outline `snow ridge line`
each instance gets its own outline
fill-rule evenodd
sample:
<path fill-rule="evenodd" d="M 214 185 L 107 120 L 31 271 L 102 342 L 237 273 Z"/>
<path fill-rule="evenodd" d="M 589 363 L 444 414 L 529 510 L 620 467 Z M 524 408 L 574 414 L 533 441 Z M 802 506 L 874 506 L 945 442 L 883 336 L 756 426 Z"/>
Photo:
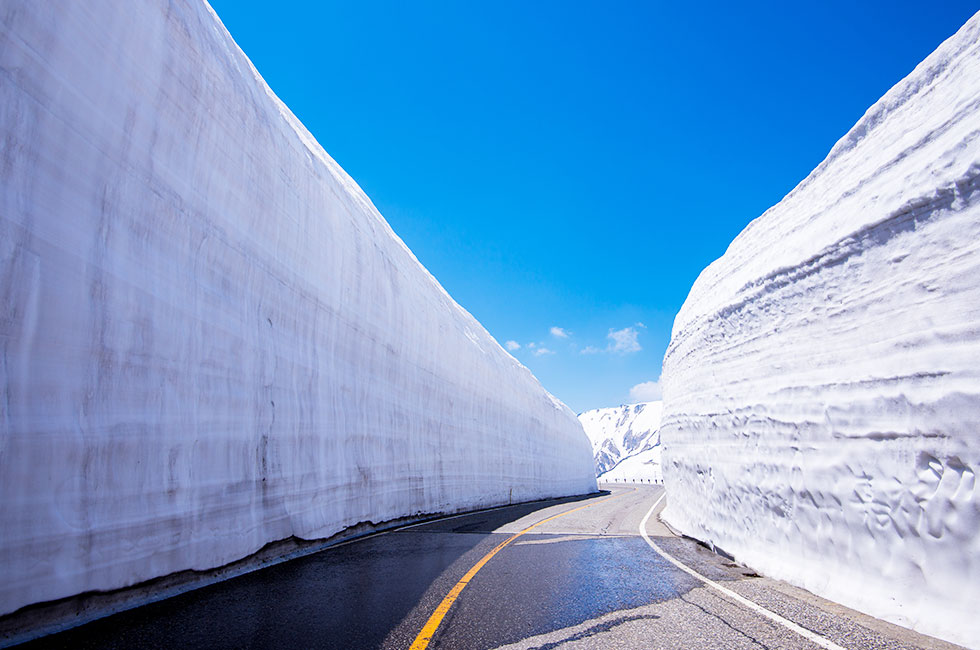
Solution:
<path fill-rule="evenodd" d="M 827 650 L 847 650 L 832 641 L 777 614 L 745 598 L 737 593 L 698 573 L 670 555 L 651 540 L 646 531 L 646 524 L 650 517 L 666 496 L 665 491 L 648 511 L 639 525 L 639 532 L 648 545 L 656 552 L 678 568 L 736 602 L 801 636 Z"/>

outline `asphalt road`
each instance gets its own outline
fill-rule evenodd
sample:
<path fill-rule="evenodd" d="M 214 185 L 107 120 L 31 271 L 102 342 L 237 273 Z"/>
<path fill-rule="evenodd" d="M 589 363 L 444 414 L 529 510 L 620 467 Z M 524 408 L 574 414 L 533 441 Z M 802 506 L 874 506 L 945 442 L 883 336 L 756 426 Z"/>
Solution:
<path fill-rule="evenodd" d="M 672 564 L 641 537 L 640 524 L 663 493 L 658 486 L 608 486 L 600 495 L 511 506 L 408 527 L 342 545 L 125 612 L 20 647 L 28 648 L 409 648 L 431 632 L 428 649 L 677 648 L 713 649 L 764 648 L 952 648 L 956 647 L 873 619 L 779 582 L 763 578 L 685 538 L 674 536 L 652 513 L 644 529 L 655 545 L 690 569 L 790 622 L 788 627 Z M 796 624 L 812 639 L 790 628 Z"/>

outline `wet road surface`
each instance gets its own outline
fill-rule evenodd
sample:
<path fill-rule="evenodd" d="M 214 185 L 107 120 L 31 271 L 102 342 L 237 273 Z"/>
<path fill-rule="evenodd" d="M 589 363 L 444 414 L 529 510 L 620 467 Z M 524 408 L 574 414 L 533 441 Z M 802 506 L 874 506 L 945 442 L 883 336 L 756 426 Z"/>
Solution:
<path fill-rule="evenodd" d="M 609 486 L 599 495 L 517 505 L 411 526 L 335 547 L 121 613 L 19 647 L 48 648 L 409 648 L 455 585 L 499 544 L 538 523 L 500 549 L 472 576 L 434 630 L 428 649 L 673 648 L 952 648 L 956 647 L 867 617 L 780 582 L 763 578 L 685 538 L 675 537 L 653 514 L 644 528 L 653 542 L 689 568 L 819 636 L 813 641 L 710 588 L 654 551 L 640 534 L 640 523 L 663 494 L 659 486 Z"/>

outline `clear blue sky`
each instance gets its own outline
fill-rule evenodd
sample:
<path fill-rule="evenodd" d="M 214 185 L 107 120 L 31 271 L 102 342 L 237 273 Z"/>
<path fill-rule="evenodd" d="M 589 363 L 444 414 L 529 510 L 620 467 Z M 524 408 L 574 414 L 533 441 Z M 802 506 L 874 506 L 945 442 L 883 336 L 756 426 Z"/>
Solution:
<path fill-rule="evenodd" d="M 628 402 L 633 385 L 657 380 L 673 320 L 700 270 L 723 253 L 738 232 L 802 180 L 868 107 L 965 22 L 977 8 L 973 2 L 841 2 L 742 4 L 729 2 L 330 2 L 211 0 L 216 12 L 273 89 L 371 198 L 395 230 L 448 291 L 502 343 L 513 340 L 522 346 L 513 352 L 549 390 L 577 411 Z M 551 327 L 562 328 L 568 338 L 553 336 Z"/>

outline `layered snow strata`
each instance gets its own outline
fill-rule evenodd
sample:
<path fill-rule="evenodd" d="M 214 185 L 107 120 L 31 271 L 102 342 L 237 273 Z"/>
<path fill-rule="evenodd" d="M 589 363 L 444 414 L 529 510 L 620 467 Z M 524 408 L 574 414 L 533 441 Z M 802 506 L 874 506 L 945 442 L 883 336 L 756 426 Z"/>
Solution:
<path fill-rule="evenodd" d="M 271 91 L 203 0 L 149 0 L 138 3 L 55 3 L 13 0 L 0 11 L 0 379 L 0 615 L 31 603 L 87 592 L 119 588 L 176 571 L 209 569 L 246 556 L 274 539 L 326 537 L 354 524 L 596 490 L 589 444 L 574 414 L 545 391 L 424 269 L 363 194 Z"/>
<path fill-rule="evenodd" d="M 578 416 L 592 444 L 597 477 L 607 480 L 632 480 L 659 481 L 662 477 L 660 467 L 661 446 L 659 433 L 662 411 L 662 402 L 657 401 L 586 411 Z"/>
<path fill-rule="evenodd" d="M 980 18 L 979 14 L 876 103 L 803 182 L 738 236 L 723 256 L 702 272 L 676 319 L 664 366 L 664 477 L 669 495 L 665 519 L 685 533 L 708 540 L 760 570 L 862 610 L 973 647 L 980 646 L 980 508 L 975 476 L 980 464 Z"/>

